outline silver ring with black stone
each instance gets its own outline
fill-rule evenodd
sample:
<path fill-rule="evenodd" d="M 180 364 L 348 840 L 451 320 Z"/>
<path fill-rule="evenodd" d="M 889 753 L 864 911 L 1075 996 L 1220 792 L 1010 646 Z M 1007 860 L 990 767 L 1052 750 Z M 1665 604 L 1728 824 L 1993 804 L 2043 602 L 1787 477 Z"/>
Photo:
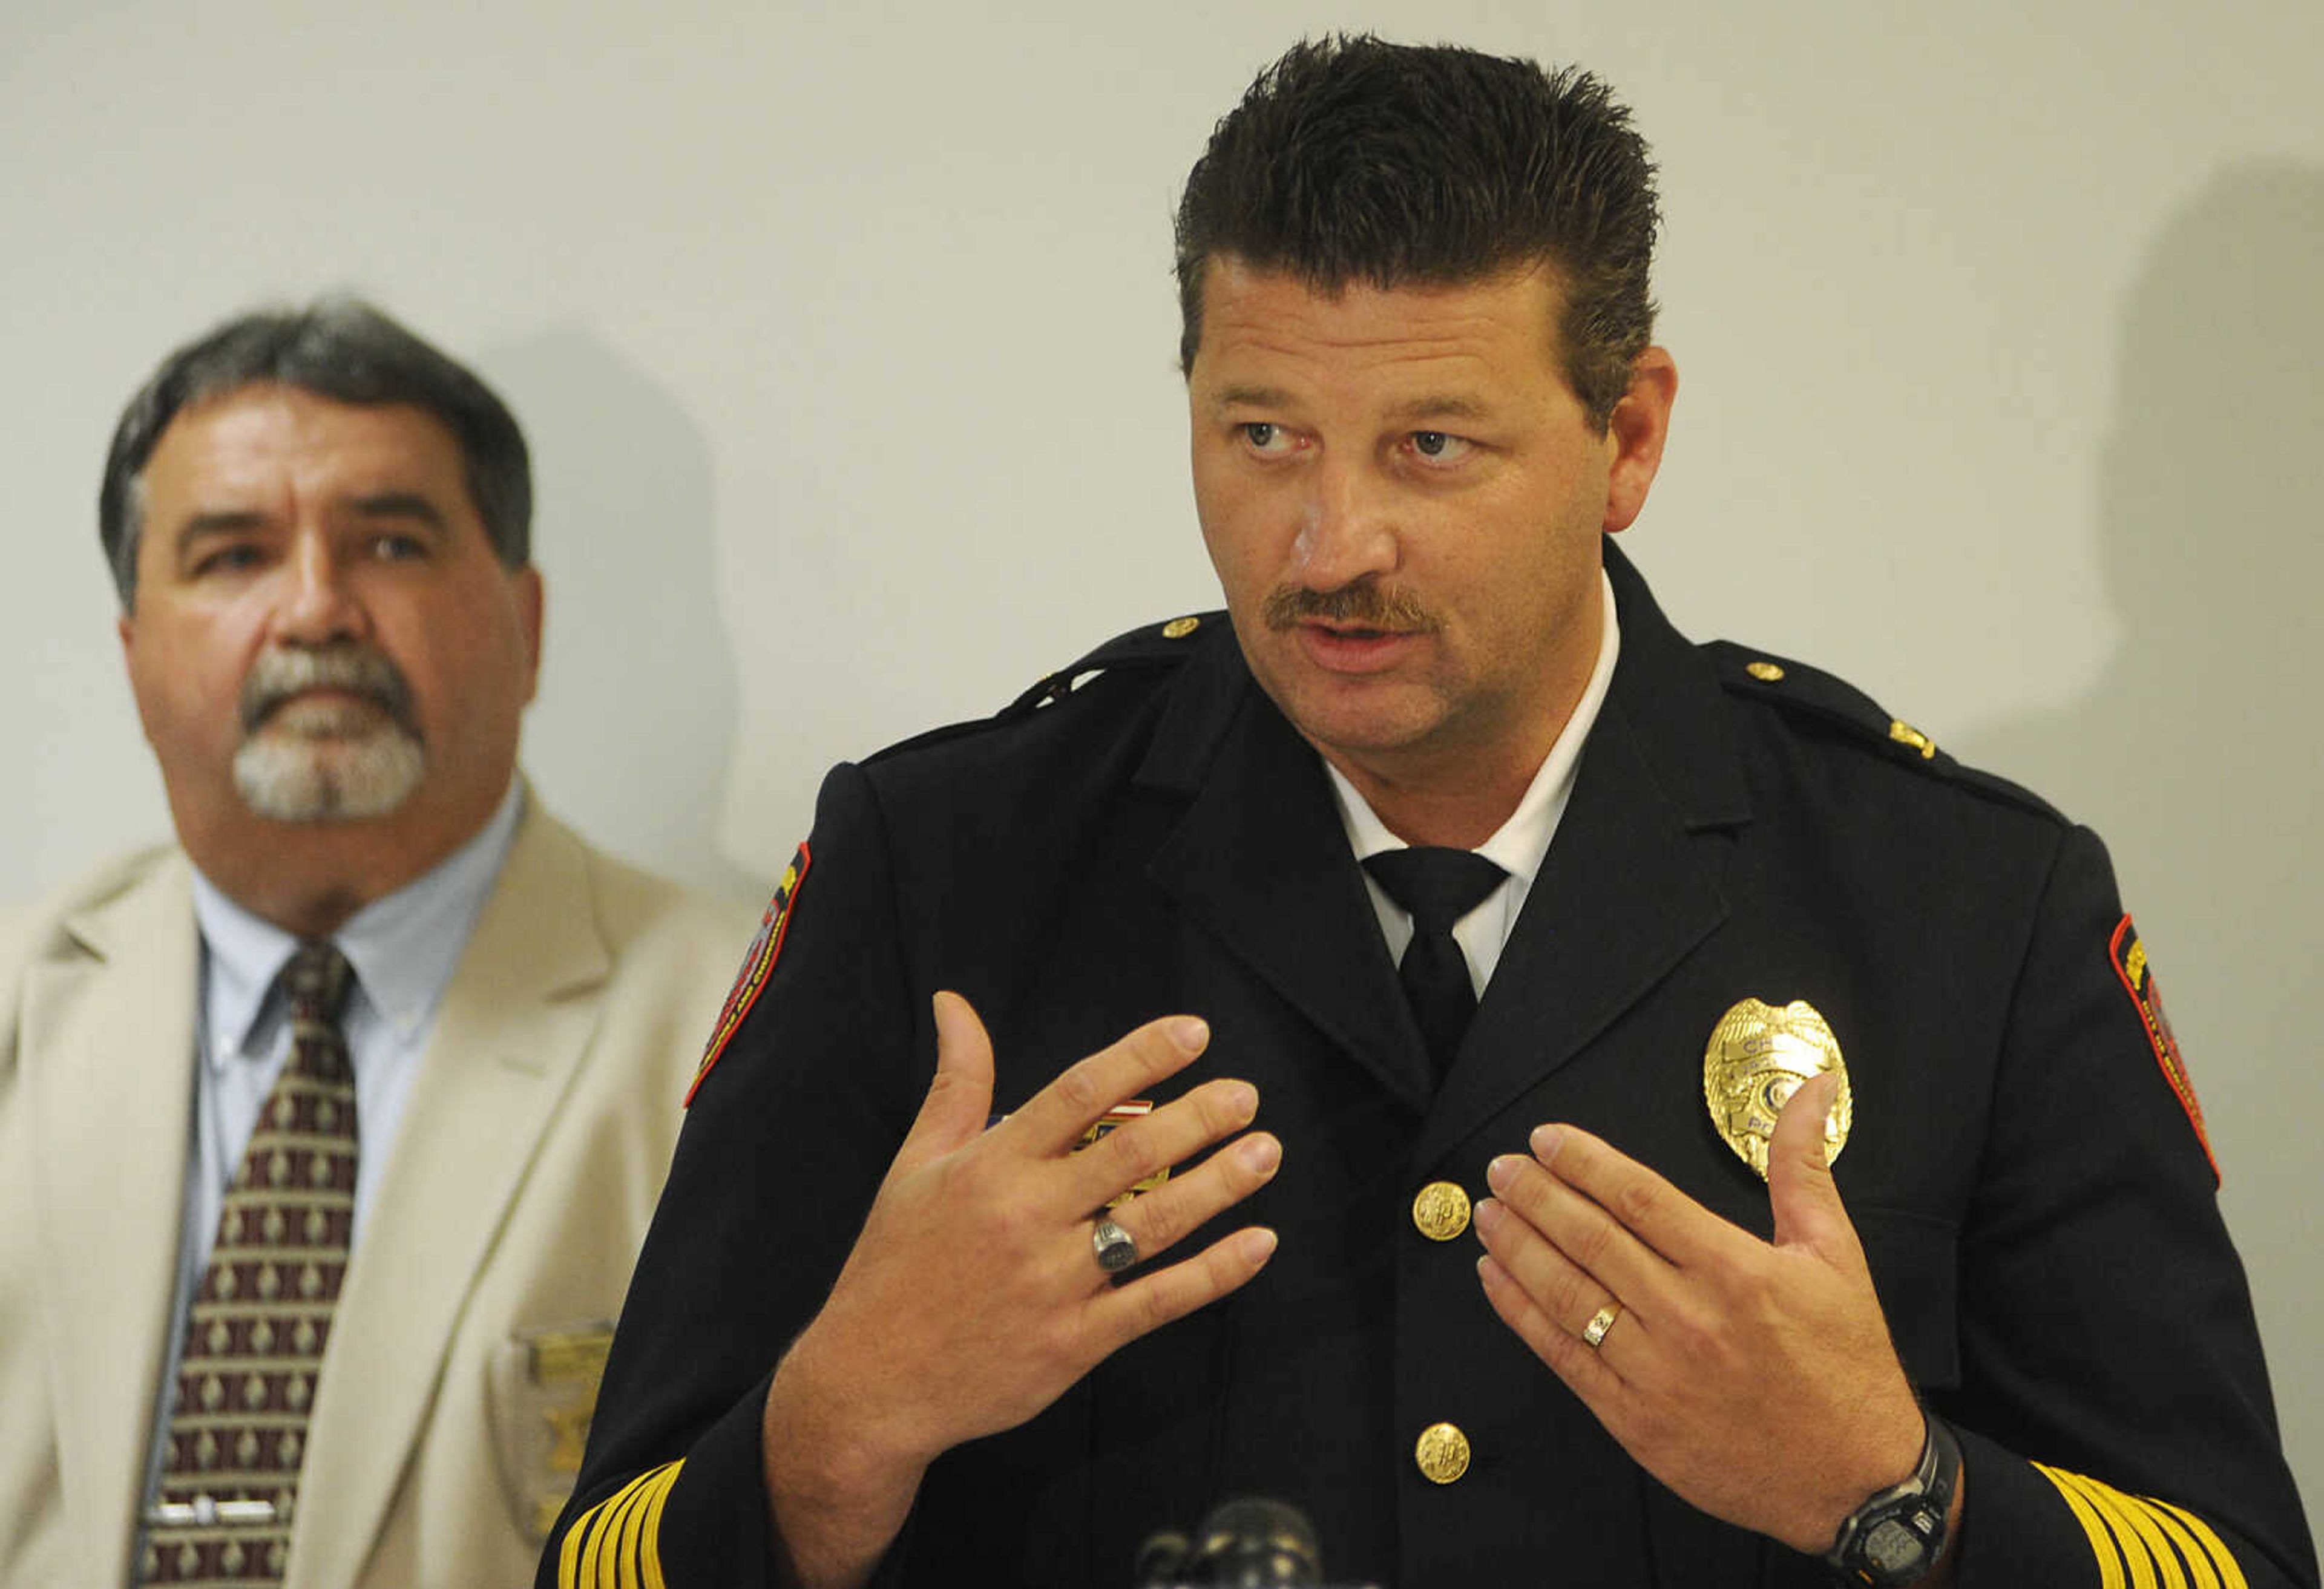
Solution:
<path fill-rule="evenodd" d="M 1111 1217 L 1102 1217 L 1096 1222 L 1092 1234 L 1093 1249 L 1098 1267 L 1108 1275 L 1117 1275 L 1139 1263 L 1139 1254 L 1134 1238 Z"/>

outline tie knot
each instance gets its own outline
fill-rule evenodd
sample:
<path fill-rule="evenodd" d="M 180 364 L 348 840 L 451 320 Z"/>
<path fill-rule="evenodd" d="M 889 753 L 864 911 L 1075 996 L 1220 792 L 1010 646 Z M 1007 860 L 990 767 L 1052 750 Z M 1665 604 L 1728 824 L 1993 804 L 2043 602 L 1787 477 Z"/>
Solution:
<path fill-rule="evenodd" d="M 1362 864 L 1390 898 L 1413 917 L 1416 932 L 1449 934 L 1453 923 L 1481 903 L 1508 876 L 1503 868 L 1471 850 L 1442 847 L 1415 847 L 1381 852 L 1364 859 Z"/>
<path fill-rule="evenodd" d="M 351 966 L 338 949 L 328 941 L 303 941 L 284 968 L 281 978 L 294 1019 L 335 1024 L 352 981 Z"/>

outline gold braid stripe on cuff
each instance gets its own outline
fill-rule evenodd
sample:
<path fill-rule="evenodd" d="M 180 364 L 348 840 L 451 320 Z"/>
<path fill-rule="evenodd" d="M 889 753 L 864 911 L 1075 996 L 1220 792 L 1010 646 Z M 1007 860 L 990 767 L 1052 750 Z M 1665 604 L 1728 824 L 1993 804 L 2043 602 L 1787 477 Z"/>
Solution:
<path fill-rule="evenodd" d="M 2214 1530 L 2192 1514 L 2168 1502 L 2129 1494 L 2087 1476 L 2036 1463 L 2032 1465 L 2053 1483 L 2089 1538 L 2099 1572 L 2101 1589 L 2248 1589 L 2234 1556 Z"/>
<path fill-rule="evenodd" d="M 559 1551 L 558 1589 L 666 1589 L 659 1556 L 659 1531 L 663 1508 L 684 1465 L 680 1460 L 649 1471 L 577 1518 L 567 1532 Z"/>

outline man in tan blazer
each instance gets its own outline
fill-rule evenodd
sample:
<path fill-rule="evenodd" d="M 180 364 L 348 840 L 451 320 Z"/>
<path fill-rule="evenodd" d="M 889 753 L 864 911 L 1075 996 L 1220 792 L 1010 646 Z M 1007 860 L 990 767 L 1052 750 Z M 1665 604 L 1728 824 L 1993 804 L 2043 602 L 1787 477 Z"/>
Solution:
<path fill-rule="evenodd" d="M 517 726 L 538 672 L 542 588 L 529 558 L 530 466 L 514 418 L 473 375 L 366 305 L 343 302 L 235 321 L 172 355 L 124 413 L 107 468 L 100 525 L 122 596 L 121 642 L 145 733 L 159 760 L 180 844 L 115 861 L 31 908 L 0 915 L 0 1584 L 106 1585 L 222 1581 L 323 1585 L 476 1585 L 524 1583 L 580 1454 L 604 1346 L 664 1172 L 684 1090 L 751 919 L 602 855 L 545 812 L 516 772 Z M 210 1300 L 254 1131 L 272 1130 L 292 1037 L 273 977 L 304 946 L 329 943 L 351 969 L 339 1070 L 355 1105 L 351 1221 L 318 1364 L 257 1363 L 248 1393 L 290 1465 L 261 1490 L 187 1490 L 203 1372 L 186 1320 Z"/>

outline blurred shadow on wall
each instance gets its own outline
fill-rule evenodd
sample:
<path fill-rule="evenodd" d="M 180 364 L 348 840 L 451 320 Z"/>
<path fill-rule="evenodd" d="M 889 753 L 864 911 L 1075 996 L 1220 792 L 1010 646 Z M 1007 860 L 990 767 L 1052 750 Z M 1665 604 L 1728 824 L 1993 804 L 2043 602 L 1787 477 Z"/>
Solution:
<path fill-rule="evenodd" d="M 2324 868 L 2324 169 L 2289 161 L 2247 161 L 2225 168 L 2159 234 L 2128 298 L 2099 494 L 2105 582 L 2121 629 L 2106 676 L 2072 705 L 1969 737 L 1956 752 L 2026 783 L 2107 838 L 2207 1109 L 2224 1171 L 2223 1196 L 2257 1291 L 2288 1445 L 2311 1497 L 2324 1485 L 2324 1369 L 2312 1321 L 2324 1285 L 2311 1227 L 2320 1161 L 2314 1128 L 2324 1116 L 2324 1000 L 2318 997 Z M 2028 412 L 2028 445 L 2040 445 L 2038 405 Z"/>
<path fill-rule="evenodd" d="M 712 455 L 704 435 L 676 398 L 586 329 L 568 324 L 485 350 L 477 363 L 516 410 L 531 446 L 538 499 L 533 550 L 547 587 L 541 688 L 525 724 L 523 761 L 546 804 L 601 846 L 687 884 L 735 898 L 763 899 L 772 885 L 725 857 L 717 840 L 739 712 L 737 663 L 718 604 Z"/>

